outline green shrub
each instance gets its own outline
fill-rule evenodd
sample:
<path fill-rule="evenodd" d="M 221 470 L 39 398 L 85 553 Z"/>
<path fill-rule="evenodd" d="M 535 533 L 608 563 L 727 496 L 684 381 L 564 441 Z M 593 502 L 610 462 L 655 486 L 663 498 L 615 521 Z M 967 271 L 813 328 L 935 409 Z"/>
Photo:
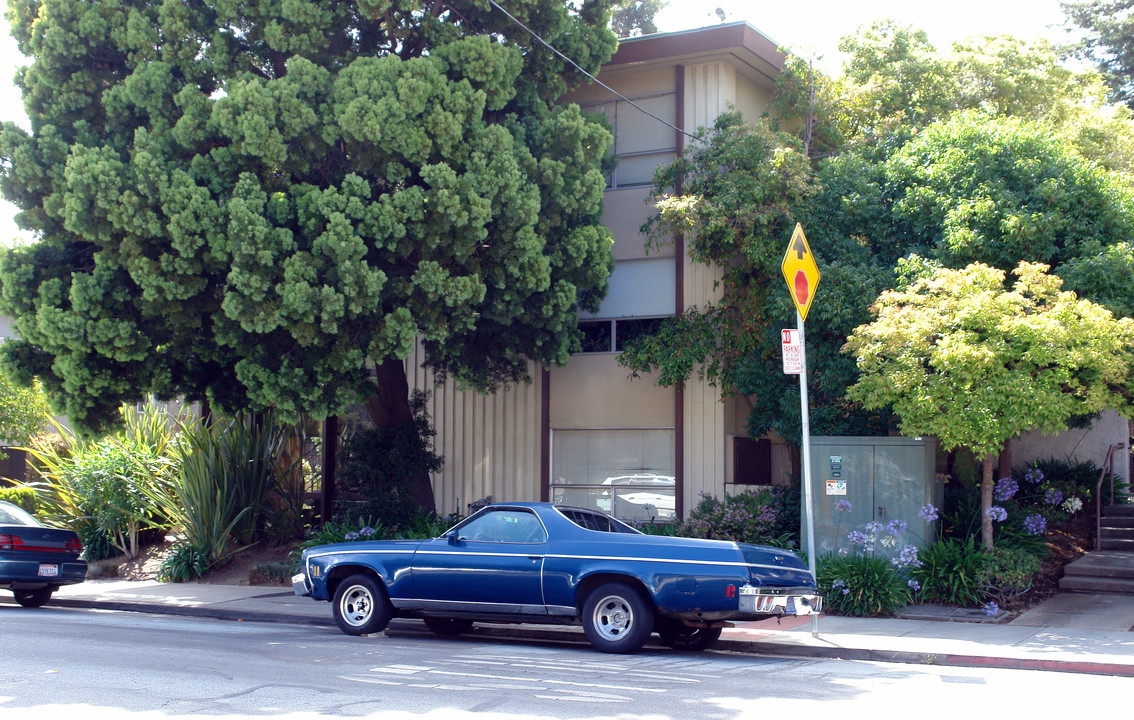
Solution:
<path fill-rule="evenodd" d="M 910 570 L 910 575 L 920 584 L 919 597 L 925 602 L 974 607 L 980 605 L 984 596 L 978 577 L 985 559 L 973 536 L 962 539 L 944 539 L 934 542 L 930 547 L 922 549 L 919 554 L 920 566 Z"/>
<path fill-rule="evenodd" d="M 690 514 L 688 521 L 681 523 L 677 530 L 679 536 L 727 540 L 738 542 L 755 543 L 790 548 L 798 546 L 798 515 L 793 516 L 792 526 L 795 532 L 785 530 L 784 515 L 790 512 L 790 494 L 786 488 L 777 486 L 745 491 L 721 499 L 702 493 L 698 504 Z"/>
<path fill-rule="evenodd" d="M 1005 604 L 1012 599 L 1030 590 L 1034 576 L 1041 568 L 1042 563 L 1037 557 L 1025 550 L 1014 548 L 996 547 L 983 553 L 983 562 L 977 576 L 977 582 L 984 593 L 991 599 L 1001 604 Z"/>
<path fill-rule="evenodd" d="M 435 434 L 426 409 L 429 394 L 422 391 L 414 391 L 410 403 L 413 420 L 390 428 L 367 428 L 358 431 L 343 443 L 337 477 L 340 487 L 340 502 L 336 513 L 373 516 L 385 526 L 395 529 L 405 527 L 412 523 L 419 507 L 415 495 L 416 478 L 421 474 L 440 471 L 444 460 L 434 453 L 432 444 Z"/>
<path fill-rule="evenodd" d="M 911 592 L 905 576 L 887 559 L 870 555 L 854 554 L 847 555 L 827 554 L 820 558 L 817 564 L 817 581 L 824 597 L 825 611 L 859 617 L 886 617 L 895 615 L 899 610 L 910 602 Z"/>
<path fill-rule="evenodd" d="M 666 535 L 671 537 L 679 534 L 682 529 L 682 523 L 678 522 L 670 523 L 630 523 L 643 533 L 647 535 Z"/>
<path fill-rule="evenodd" d="M 183 457 L 175 477 L 145 493 L 148 500 L 168 515 L 183 537 L 169 561 L 168 578 L 191 579 L 224 562 L 241 549 L 271 535 L 273 528 L 292 527 L 294 520 L 286 517 L 294 508 L 281 497 L 280 479 L 292 470 L 283 461 L 287 431 L 274 424 L 270 412 L 253 418 L 241 416 L 208 424 L 182 425 Z"/>
<path fill-rule="evenodd" d="M 38 497 L 36 491 L 31 487 L 24 485 L 19 486 L 0 488 L 0 501 L 5 501 L 16 505 L 33 515 L 37 512 L 39 505 Z"/>
<path fill-rule="evenodd" d="M 166 483 L 180 462 L 180 449 L 175 440 L 175 422 L 151 400 L 140 413 L 128 405 L 122 408 L 123 430 L 98 440 L 86 441 L 54 422 L 57 434 L 38 436 L 27 449 L 30 457 L 29 468 L 36 479 L 30 484 L 38 490 L 41 506 L 39 512 L 49 521 L 66 525 L 78 533 L 84 545 L 84 556 L 91 561 L 123 554 L 131 558 L 137 554 L 140 533 L 148 527 L 168 527 L 170 519 L 145 497 L 148 490 Z"/>
<path fill-rule="evenodd" d="M 426 539 L 438 537 L 459 521 L 459 517 L 455 514 L 445 517 L 440 516 L 435 513 L 428 513 L 418 507 L 416 512 L 407 524 L 401 527 L 396 531 L 395 536 L 400 539 Z"/>
<path fill-rule="evenodd" d="M 170 553 L 161 562 L 158 572 L 158 580 L 162 582 L 185 582 L 202 576 L 213 564 L 209 559 L 208 554 L 196 548 L 188 542 L 181 542 L 176 544 Z"/>
<path fill-rule="evenodd" d="M 295 563 L 273 562 L 258 562 L 253 564 L 249 579 L 251 584 L 257 584 L 267 582 L 287 582 L 297 569 Z"/>

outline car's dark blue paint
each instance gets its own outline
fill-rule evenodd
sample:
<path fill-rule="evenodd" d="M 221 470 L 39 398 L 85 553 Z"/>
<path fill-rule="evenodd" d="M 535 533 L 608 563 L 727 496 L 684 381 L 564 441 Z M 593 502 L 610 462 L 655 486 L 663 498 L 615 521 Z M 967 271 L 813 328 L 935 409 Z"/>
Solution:
<path fill-rule="evenodd" d="M 0 501 L 0 588 L 12 591 L 18 603 L 29 608 L 43 605 L 60 586 L 82 582 L 87 573 L 87 563 L 79 558 L 81 548 L 77 534 L 70 530 L 46 527 L 20 508 L 8 502 Z"/>
<path fill-rule="evenodd" d="M 439 538 L 417 541 L 361 541 L 314 547 L 303 554 L 301 574 L 293 578 L 296 594 L 333 601 L 342 581 L 360 576 L 376 577 L 384 588 L 394 616 L 455 618 L 528 622 L 577 622 L 590 593 L 613 582 L 631 589 L 648 601 L 650 618 L 660 628 L 667 622 L 693 627 L 719 627 L 723 621 L 817 612 L 821 604 L 812 575 L 798 555 L 778 548 L 696 539 L 645 535 L 598 512 L 539 503 L 513 503 L 488 506 Z"/>

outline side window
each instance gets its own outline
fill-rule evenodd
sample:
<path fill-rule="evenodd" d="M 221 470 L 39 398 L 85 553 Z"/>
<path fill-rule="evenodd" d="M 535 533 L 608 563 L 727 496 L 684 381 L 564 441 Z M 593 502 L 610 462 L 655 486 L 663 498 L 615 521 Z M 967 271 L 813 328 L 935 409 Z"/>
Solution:
<path fill-rule="evenodd" d="M 538 518 L 532 513 L 525 510 L 508 509 L 492 510 L 474 518 L 459 528 L 459 539 L 482 542 L 517 543 L 540 543 L 547 540 L 546 532 Z"/>

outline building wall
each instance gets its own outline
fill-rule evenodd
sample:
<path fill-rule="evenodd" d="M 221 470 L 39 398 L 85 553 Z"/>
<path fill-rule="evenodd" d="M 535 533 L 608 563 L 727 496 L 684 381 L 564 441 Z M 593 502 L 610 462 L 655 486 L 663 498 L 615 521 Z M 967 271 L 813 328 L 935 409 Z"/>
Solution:
<path fill-rule="evenodd" d="M 514 385 L 491 395 L 458 390 L 451 379 L 435 387 L 433 373 L 420 367 L 425 355 L 419 345 L 416 352 L 405 361 L 411 387 L 429 389 L 431 393 L 428 411 L 436 427 L 435 451 L 444 457 L 443 469 L 431 477 L 439 514 L 466 513 L 468 504 L 490 495 L 497 501 L 540 501 L 541 413 L 542 373 L 538 367 L 530 367 L 531 383 Z"/>
<path fill-rule="evenodd" d="M 1012 463 L 1014 468 L 1024 467 L 1036 460 L 1056 459 L 1074 463 L 1091 461 L 1101 469 L 1104 465 L 1109 447 L 1120 443 L 1123 447 L 1115 451 L 1112 460 L 1115 474 L 1128 483 L 1130 479 L 1130 461 L 1129 456 L 1130 426 L 1127 420 L 1113 410 L 1103 411 L 1090 428 L 1069 430 L 1053 435 L 1035 431 L 1026 434 L 1012 441 Z"/>

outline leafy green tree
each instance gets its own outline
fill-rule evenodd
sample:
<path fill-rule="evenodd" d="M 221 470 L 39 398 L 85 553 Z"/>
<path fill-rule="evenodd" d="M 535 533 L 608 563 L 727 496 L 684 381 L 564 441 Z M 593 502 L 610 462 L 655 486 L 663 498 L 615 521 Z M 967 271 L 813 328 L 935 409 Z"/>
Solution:
<path fill-rule="evenodd" d="M 1116 99 L 1134 108 L 1134 45 L 1130 42 L 1134 34 L 1134 0 L 1080 0 L 1076 2 L 1062 2 L 1061 5 L 1070 23 L 1088 32 L 1075 49 L 1078 56 L 1095 62 L 1106 76 Z"/>
<path fill-rule="evenodd" d="M 951 110 L 956 90 L 956 80 L 953 67 L 929 42 L 925 31 L 901 25 L 891 20 L 881 20 L 839 40 L 838 50 L 850 56 L 843 66 L 844 95 L 842 102 L 856 132 L 876 133 L 901 124 L 925 124 L 946 114 Z"/>
<path fill-rule="evenodd" d="M 1134 122 L 1127 108 L 1107 104 L 1103 75 L 1096 71 L 1067 69 L 1057 48 L 1043 40 L 1028 42 L 1008 36 L 982 37 L 954 44 L 950 51 L 939 51 L 928 42 L 924 32 L 881 20 L 842 39 L 839 47 L 850 55 L 841 78 L 817 81 L 816 122 L 819 135 L 836 131 L 844 141 L 855 140 L 892 147 L 896 138 L 903 141 L 915 135 L 915 129 L 946 119 L 957 110 L 976 110 L 991 116 L 1011 116 L 1047 123 L 1080 152 L 1110 169 L 1129 171 L 1134 165 Z M 778 97 L 773 99 L 773 109 L 782 117 L 804 118 L 806 106 L 797 100 L 790 108 Z M 786 78 L 798 73 L 790 62 L 778 81 L 777 96 L 795 97 Z"/>
<path fill-rule="evenodd" d="M 623 38 L 655 33 L 658 31 L 655 19 L 656 14 L 668 4 L 667 0 L 616 0 L 612 14 L 611 28 L 618 37 Z"/>
<path fill-rule="evenodd" d="M 943 269 L 902 289 L 883 292 L 872 309 L 877 319 L 854 330 L 844 349 L 855 357 L 862 375 L 847 395 L 867 407 L 892 406 L 904 435 L 935 435 L 944 449 L 966 448 L 982 459 L 982 538 L 985 548 L 993 547 L 992 521 L 993 474 L 998 454 L 1008 439 L 1033 428 L 1051 433 L 1066 429 L 1073 417 L 1115 407 L 1128 416 L 1133 413 L 1131 371 L 1134 360 L 1134 319 L 1115 319 L 1107 309 L 1061 289 L 1062 282 L 1041 264 L 1021 262 L 1013 272 L 1017 279 L 1010 288 L 1005 285 L 1006 272 L 976 262 L 960 270 Z"/>
<path fill-rule="evenodd" d="M 33 380 L 30 385 L 24 386 L 15 383 L 4 373 L 0 371 L 0 440 L 9 445 L 27 445 L 34 436 L 49 424 L 50 410 L 44 392 L 38 381 Z"/>
<path fill-rule="evenodd" d="M 596 308 L 609 273 L 611 237 L 598 222 L 611 135 L 604 124 L 554 100 L 586 77 L 495 7 L 470 0 L 364 0 L 336 3 L 301 0 L 190 2 L 11 0 L 8 15 L 20 50 L 35 61 L 17 75 L 31 123 L 30 133 L 6 122 L 0 130 L 0 192 L 23 210 L 16 219 L 38 242 L 0 254 L 0 311 L 14 317 L 21 339 L 4 345 L 0 360 L 23 377 L 38 375 L 54 405 L 82 429 L 99 430 L 116 421 L 119 404 L 147 395 L 204 399 L 228 413 L 275 409 L 279 418 L 325 417 L 362 398 L 380 428 L 413 422 L 403 361 L 420 338 L 430 367 L 472 389 L 487 390 L 526 377 L 528 363 L 564 363 L 574 340 L 577 306 Z M 592 73 L 615 49 L 607 0 L 585 0 L 575 7 L 551 0 L 501 0 L 512 16 Z M 418 481 L 422 505 L 433 508 L 426 478 Z"/>
<path fill-rule="evenodd" d="M 703 129 L 684 155 L 655 175 L 654 197 L 659 213 L 644 228 L 653 243 L 668 243 L 675 234 L 683 234 L 692 260 L 722 267 L 721 300 L 694 308 L 664 324 L 655 335 L 628 344 L 618 361 L 636 372 L 658 372 L 660 385 L 676 385 L 693 375 L 714 382 L 724 393 L 750 396 L 755 405 L 748 419 L 748 433 L 756 437 L 772 429 L 787 439 L 800 437 L 800 412 L 796 379 L 782 372 L 779 329 L 795 326 L 795 313 L 779 268 L 799 210 L 818 189 L 800 142 L 791 134 L 771 130 L 763 120 L 748 124 L 736 113 L 725 113 L 711 129 Z M 889 273 L 861 244 L 849 239 L 814 250 L 823 274 L 823 301 L 812 306 L 808 320 L 809 368 L 813 348 L 822 377 L 813 381 L 814 412 L 811 426 L 833 433 L 863 434 L 885 428 L 885 418 L 857 413 L 842 400 L 843 390 L 853 379 L 854 364 L 837 352 L 849 330 L 867 319 L 864 296 L 876 297 Z M 681 194 L 669 192 L 682 177 Z"/>

